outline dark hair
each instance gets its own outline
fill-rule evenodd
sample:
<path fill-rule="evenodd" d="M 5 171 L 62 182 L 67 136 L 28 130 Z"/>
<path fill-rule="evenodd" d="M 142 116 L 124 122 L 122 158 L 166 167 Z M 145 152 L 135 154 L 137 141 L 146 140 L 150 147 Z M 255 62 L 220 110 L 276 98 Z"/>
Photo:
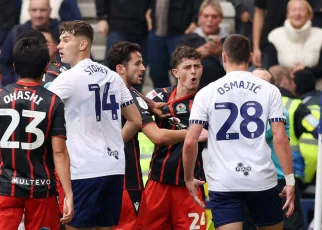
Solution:
<path fill-rule="evenodd" d="M 122 64 L 126 66 L 129 61 L 130 61 L 131 57 L 131 53 L 136 52 L 140 52 L 140 47 L 138 44 L 129 42 L 127 41 L 122 41 L 124 42 L 119 42 L 115 44 L 108 50 L 107 55 L 107 65 L 111 70 L 116 71 L 116 67 L 118 64 Z"/>
<path fill-rule="evenodd" d="M 46 33 L 50 34 L 50 35 L 55 43 L 58 44 L 59 44 L 59 40 L 57 36 L 54 35 L 53 31 L 49 29 L 44 27 L 41 27 L 37 29 L 39 32 Z"/>
<path fill-rule="evenodd" d="M 299 93 L 297 94 L 302 95 L 311 91 L 315 90 L 316 80 L 315 76 L 314 75 L 310 70 L 306 69 L 302 70 L 301 70 L 294 73 L 294 80 L 296 87 L 296 93 Z"/>
<path fill-rule="evenodd" d="M 43 34 L 39 33 L 39 31 L 35 30 L 28 30 L 24 32 L 17 36 L 16 40 L 14 41 L 16 42 L 21 39 L 24 38 L 38 38 L 39 40 L 39 42 L 41 42 L 45 44 L 47 43 L 47 41 L 45 37 L 44 38 Z"/>
<path fill-rule="evenodd" d="M 19 36 L 17 41 L 13 49 L 13 63 L 16 71 L 20 78 L 29 78 L 38 79 L 42 77 L 42 75 L 45 71 L 45 69 L 50 60 L 48 48 L 46 44 L 46 40 L 43 34 L 39 31 L 35 31 L 31 32 L 28 31 L 23 33 Z"/>
<path fill-rule="evenodd" d="M 91 25 L 88 23 L 84 21 L 78 20 L 73 20 L 75 21 L 70 21 L 62 22 L 60 25 L 60 34 L 67 32 L 74 35 L 75 36 L 84 36 L 89 39 L 91 43 L 93 42 L 94 32 L 94 31 Z"/>
<path fill-rule="evenodd" d="M 177 68 L 182 62 L 184 58 L 189 59 L 201 60 L 201 54 L 193 48 L 186 46 L 178 46 L 175 50 L 172 55 L 172 68 Z"/>
<path fill-rule="evenodd" d="M 229 62 L 233 63 L 238 65 L 248 63 L 250 58 L 251 50 L 251 44 L 249 40 L 249 39 L 242 35 L 238 34 L 232 34 L 227 37 L 224 42 L 223 47 L 223 51 L 227 54 Z"/>

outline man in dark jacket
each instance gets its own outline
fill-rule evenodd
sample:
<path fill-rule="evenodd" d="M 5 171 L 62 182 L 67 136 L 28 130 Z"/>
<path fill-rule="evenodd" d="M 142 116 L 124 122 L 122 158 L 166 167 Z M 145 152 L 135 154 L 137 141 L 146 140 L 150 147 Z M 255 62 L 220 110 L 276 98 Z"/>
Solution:
<path fill-rule="evenodd" d="M 152 27 L 149 35 L 148 42 L 149 49 L 148 50 L 148 59 L 150 70 L 150 75 L 154 85 L 154 88 L 161 88 L 169 86 L 170 84 L 168 72 L 171 55 L 182 39 L 184 35 L 190 33 L 197 27 L 198 17 L 198 11 L 202 1 L 203 0 L 151 0 L 151 13 Z"/>
<path fill-rule="evenodd" d="M 127 41 L 139 44 L 141 48 L 141 51 L 144 61 L 146 60 L 147 44 L 147 37 L 148 33 L 147 24 L 146 20 L 145 15 L 148 9 L 150 0 L 124 0 L 120 1 L 108 0 L 95 0 L 97 17 L 99 21 L 98 26 L 100 32 L 103 36 L 107 37 L 107 44 L 106 51 L 114 44 L 121 41 Z M 104 62 L 108 63 L 107 62 L 106 57 Z"/>
<path fill-rule="evenodd" d="M 7 37 L 4 42 L 0 56 L 1 74 L 3 75 L 2 80 L 2 84 L 6 85 L 13 82 L 17 80 L 17 76 L 14 71 L 12 67 L 13 62 L 12 61 L 12 55 L 13 47 L 17 37 L 23 32 L 30 30 L 36 30 L 43 27 L 50 29 L 53 33 L 55 37 L 59 38 L 59 21 L 54 19 L 50 19 L 50 14 L 51 8 L 50 10 L 49 0 L 31 0 L 30 2 L 29 11 L 31 19 L 24 24 L 15 26 L 9 33 Z"/>

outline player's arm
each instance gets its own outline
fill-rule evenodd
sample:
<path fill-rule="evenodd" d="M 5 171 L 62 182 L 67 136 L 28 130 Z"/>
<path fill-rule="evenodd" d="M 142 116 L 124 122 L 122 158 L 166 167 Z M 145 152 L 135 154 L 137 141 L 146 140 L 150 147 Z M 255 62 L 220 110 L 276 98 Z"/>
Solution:
<path fill-rule="evenodd" d="M 273 143 L 275 151 L 282 168 L 285 175 L 288 175 L 293 173 L 293 169 L 292 158 L 291 150 L 288 137 L 285 131 L 285 126 L 283 122 L 273 122 L 269 125 L 271 125 L 271 129 L 273 136 Z"/>
<path fill-rule="evenodd" d="M 291 216 L 294 210 L 294 206 L 295 180 L 293 172 L 293 166 L 292 155 L 288 136 L 287 136 L 284 123 L 286 122 L 285 117 L 283 114 L 283 108 L 281 95 L 278 89 L 274 86 L 273 86 L 270 97 L 272 101 L 270 105 L 269 112 L 269 120 L 273 136 L 273 142 L 274 148 L 285 177 L 286 185 L 280 195 L 282 196 L 286 196 L 286 201 L 282 209 L 288 208 L 286 214 L 287 218 Z"/>
<path fill-rule="evenodd" d="M 192 181 L 194 180 L 194 172 L 198 151 L 198 139 L 202 131 L 203 127 L 203 125 L 197 124 L 190 124 L 189 129 L 184 142 L 183 153 L 182 159 L 183 159 L 184 174 L 184 178 L 185 182 Z"/>
<path fill-rule="evenodd" d="M 171 145 L 184 141 L 185 138 L 187 133 L 187 130 L 175 130 L 161 129 L 154 123 L 150 123 L 142 128 L 142 131 L 154 144 L 159 145 Z"/>
<path fill-rule="evenodd" d="M 135 104 L 131 104 L 131 105 L 124 107 L 121 110 L 122 115 L 126 118 L 127 121 L 126 122 L 122 129 L 122 135 L 124 142 L 125 143 L 129 141 L 139 130 L 142 124 L 142 120 L 139 112 Z"/>
<path fill-rule="evenodd" d="M 74 211 L 73 202 L 73 196 L 71 183 L 70 166 L 70 160 L 65 141 L 66 137 L 66 133 L 64 113 L 64 105 L 60 100 L 56 98 L 56 100 L 59 100 L 57 107 L 54 112 L 53 115 L 51 132 L 52 142 L 53 155 L 55 167 L 57 173 L 60 181 L 64 190 L 65 195 L 66 199 L 65 200 L 63 217 L 61 220 L 62 223 L 68 223 L 72 219 Z"/>

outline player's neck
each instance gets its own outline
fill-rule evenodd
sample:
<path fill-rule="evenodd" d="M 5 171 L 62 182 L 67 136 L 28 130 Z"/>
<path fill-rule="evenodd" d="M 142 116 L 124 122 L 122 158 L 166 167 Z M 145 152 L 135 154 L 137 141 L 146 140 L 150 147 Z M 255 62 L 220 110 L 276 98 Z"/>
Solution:
<path fill-rule="evenodd" d="M 27 83 L 31 83 L 40 84 L 42 80 L 40 77 L 38 80 L 31 78 L 19 78 L 19 81 L 22 82 Z"/>
<path fill-rule="evenodd" d="M 187 96 L 191 94 L 196 93 L 198 89 L 192 90 L 190 90 L 183 86 L 178 85 L 177 87 L 176 96 L 175 94 L 175 99 L 176 99 Z"/>
<path fill-rule="evenodd" d="M 71 68 L 72 68 L 80 62 L 86 59 L 90 59 L 90 53 L 80 53 L 76 59 L 71 63 L 70 64 Z"/>
<path fill-rule="evenodd" d="M 246 64 L 238 65 L 230 64 L 226 64 L 225 68 L 226 72 L 227 73 L 235 71 L 248 71 L 248 65 Z"/>

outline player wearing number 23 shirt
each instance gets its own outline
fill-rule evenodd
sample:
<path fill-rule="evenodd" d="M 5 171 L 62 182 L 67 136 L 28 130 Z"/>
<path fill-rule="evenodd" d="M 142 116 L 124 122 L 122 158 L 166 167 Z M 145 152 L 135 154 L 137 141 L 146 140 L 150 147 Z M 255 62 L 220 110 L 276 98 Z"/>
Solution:
<path fill-rule="evenodd" d="M 69 167 L 69 158 L 65 142 L 66 136 L 64 113 L 64 105 L 60 98 L 40 85 L 43 73 L 49 61 L 49 55 L 45 37 L 38 31 L 21 33 L 14 47 L 13 58 L 16 71 L 20 78 L 18 82 L 11 84 L 0 90 L 0 199 L 0 229 L 17 229 L 25 213 L 24 223 L 26 229 L 37 230 L 45 226 L 51 229 L 56 230 L 60 229 L 59 214 L 56 197 L 56 182 L 55 169 L 61 180 L 66 197 L 64 218 L 67 212 L 71 214 L 69 221 L 72 217 L 73 206 Z"/>
<path fill-rule="evenodd" d="M 231 35 L 226 38 L 223 47 L 223 63 L 227 73 L 224 77 L 208 85 L 198 92 L 195 98 L 189 120 L 190 125 L 183 151 L 183 157 L 186 185 L 192 195 L 195 193 L 192 185 L 199 182 L 193 179 L 193 160 L 192 155 L 194 154 L 196 145 L 193 139 L 201 132 L 202 124 L 208 122 L 208 142 L 209 158 L 207 178 L 209 189 L 210 204 L 216 229 L 222 230 L 221 226 L 230 225 L 230 229 L 238 230 L 242 228 L 242 224 L 245 204 L 248 208 L 258 228 L 267 227 L 264 229 L 282 229 L 283 224 L 282 205 L 277 186 L 277 179 L 276 170 L 271 159 L 271 151 L 265 139 L 267 121 L 271 124 L 274 140 L 274 147 L 285 174 L 293 176 L 293 182 L 289 184 L 287 197 L 290 203 L 288 215 L 292 214 L 293 208 L 292 197 L 294 197 L 294 175 L 292 175 L 292 166 L 291 153 L 284 126 L 285 120 L 282 103 L 281 95 L 277 87 L 263 80 L 256 77 L 247 71 L 251 52 L 250 43 L 247 38 L 241 35 Z"/>
<path fill-rule="evenodd" d="M 90 49 L 93 39 L 93 29 L 88 23 L 81 21 L 62 22 L 60 40 L 58 47 L 62 62 L 70 64 L 72 68 L 59 75 L 47 89 L 59 95 L 65 104 L 65 113 L 67 134 L 68 138 L 67 145 L 70 154 L 71 164 L 71 175 L 75 206 L 75 216 L 69 224 L 75 228 L 111 227 L 118 224 L 122 200 L 123 184 L 125 169 L 124 141 L 130 140 L 142 124 L 139 112 L 133 102 L 132 96 L 119 75 L 99 63 L 93 62 L 90 58 Z M 122 133 L 122 119 L 121 115 L 125 116 L 128 122 L 123 126 L 126 130 Z"/>

